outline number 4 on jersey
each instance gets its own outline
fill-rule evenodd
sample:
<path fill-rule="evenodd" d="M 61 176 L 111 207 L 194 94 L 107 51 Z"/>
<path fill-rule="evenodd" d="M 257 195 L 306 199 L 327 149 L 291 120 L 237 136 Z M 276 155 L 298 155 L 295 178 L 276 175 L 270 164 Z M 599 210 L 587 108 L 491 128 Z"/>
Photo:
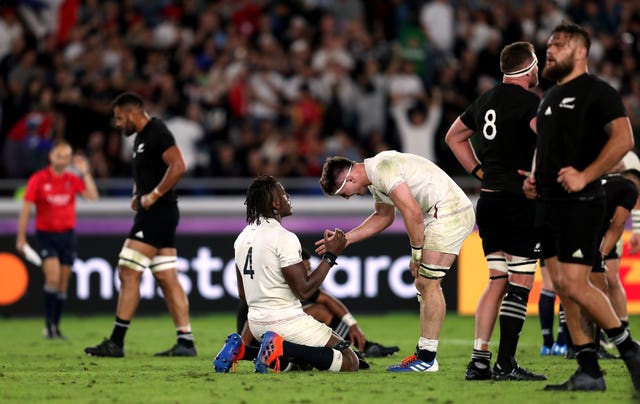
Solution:
<path fill-rule="evenodd" d="M 246 275 L 250 275 L 250 279 L 253 279 L 254 271 L 252 267 L 252 247 L 250 247 L 247 254 L 244 265 L 243 270 L 243 274 Z"/>

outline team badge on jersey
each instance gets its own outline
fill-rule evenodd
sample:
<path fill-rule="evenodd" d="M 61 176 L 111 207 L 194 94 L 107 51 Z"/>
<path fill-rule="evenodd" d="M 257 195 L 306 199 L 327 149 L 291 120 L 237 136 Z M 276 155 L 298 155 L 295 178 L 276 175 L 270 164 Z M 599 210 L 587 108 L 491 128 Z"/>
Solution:
<path fill-rule="evenodd" d="M 575 97 L 566 97 L 562 99 L 559 105 L 560 108 L 571 109 L 571 110 L 574 109 L 575 105 L 572 103 L 575 101 Z"/>

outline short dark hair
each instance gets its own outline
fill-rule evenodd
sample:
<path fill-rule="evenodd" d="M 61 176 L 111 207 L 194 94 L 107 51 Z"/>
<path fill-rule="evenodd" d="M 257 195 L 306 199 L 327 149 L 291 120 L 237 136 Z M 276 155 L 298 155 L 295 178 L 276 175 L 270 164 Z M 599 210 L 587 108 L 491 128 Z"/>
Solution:
<path fill-rule="evenodd" d="M 524 63 L 528 64 L 531 59 L 534 52 L 533 44 L 521 41 L 519 42 L 515 42 L 504 47 L 500 54 L 500 68 L 503 73 L 512 73 L 523 68 Z"/>
<path fill-rule="evenodd" d="M 139 108 L 144 108 L 144 103 L 142 99 L 138 94 L 131 92 L 125 92 L 117 96 L 112 103 L 112 108 L 119 107 L 129 106 L 133 106 Z"/>
<path fill-rule="evenodd" d="M 336 189 L 336 176 L 345 169 L 357 163 L 356 162 L 340 156 L 335 156 L 333 157 L 328 157 L 324 164 L 321 177 L 319 181 L 321 189 L 325 194 L 330 196 L 333 195 Z"/>
<path fill-rule="evenodd" d="M 563 20 L 561 24 L 560 24 L 554 28 L 551 34 L 561 33 L 565 33 L 572 39 L 577 39 L 581 41 L 585 47 L 588 53 L 590 48 L 591 42 L 589 33 L 581 26 L 569 21 Z"/>
<path fill-rule="evenodd" d="M 636 169 L 627 169 L 621 172 L 621 174 L 626 178 L 630 178 L 631 177 L 635 178 L 635 182 L 640 183 L 640 171 L 639 171 Z"/>
<path fill-rule="evenodd" d="M 250 224 L 256 222 L 260 224 L 259 217 L 270 218 L 276 217 L 273 208 L 273 203 L 279 182 L 275 177 L 264 175 L 254 179 L 247 190 L 245 203 L 246 207 L 246 221 Z"/>

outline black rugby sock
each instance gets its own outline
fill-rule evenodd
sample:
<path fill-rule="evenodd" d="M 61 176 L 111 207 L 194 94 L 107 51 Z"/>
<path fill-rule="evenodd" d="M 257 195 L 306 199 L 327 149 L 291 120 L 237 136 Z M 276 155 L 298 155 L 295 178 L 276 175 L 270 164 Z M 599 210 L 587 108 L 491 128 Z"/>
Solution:
<path fill-rule="evenodd" d="M 573 346 L 573 345 L 567 325 L 566 320 L 566 316 L 562 305 L 560 305 L 559 312 L 559 323 L 558 328 L 557 343 L 560 345 L 567 345 L 568 348 Z"/>
<path fill-rule="evenodd" d="M 123 320 L 116 316 L 114 323 L 114 327 L 111 335 L 109 339 L 118 345 L 118 346 L 123 347 L 124 345 L 124 339 L 127 332 L 130 324 L 130 320 Z"/>
<path fill-rule="evenodd" d="M 64 308 L 67 297 L 67 295 L 62 293 L 58 293 L 56 296 L 55 306 L 54 313 L 54 323 L 58 328 L 60 321 Z"/>
<path fill-rule="evenodd" d="M 529 293 L 529 289 L 510 283 L 507 286 L 506 294 L 501 305 L 499 318 L 500 324 L 500 340 L 498 352 L 497 362 L 503 370 L 510 371 L 513 365 L 512 359 L 515 355 L 520 335 L 526 316 L 527 305 Z"/>
<path fill-rule="evenodd" d="M 599 366 L 597 359 L 597 349 L 594 343 L 590 343 L 585 345 L 575 345 L 576 354 L 576 358 L 579 365 L 582 370 L 589 375 L 594 378 L 598 378 L 602 376 L 602 372 Z"/>
<path fill-rule="evenodd" d="M 55 323 L 55 314 L 56 302 L 57 298 L 55 289 L 50 289 L 46 287 L 43 290 L 44 301 L 45 313 L 45 321 L 47 329 L 48 336 L 52 336 L 52 327 Z"/>
<path fill-rule="evenodd" d="M 190 348 L 195 346 L 194 345 L 194 339 L 193 335 L 191 331 L 186 332 L 180 331 L 176 331 L 177 337 L 177 344 L 185 346 Z"/>
<path fill-rule="evenodd" d="M 329 325 L 338 335 L 344 339 L 347 339 L 349 330 L 349 326 L 343 322 L 342 323 L 342 319 L 336 316 L 333 316 Z"/>
<path fill-rule="evenodd" d="M 554 342 L 553 326 L 554 320 L 554 305 L 556 297 L 555 292 L 544 289 L 542 289 L 540 293 L 538 306 L 539 312 L 539 318 L 543 340 L 543 345 L 547 347 L 551 348 Z"/>
<path fill-rule="evenodd" d="M 283 341 L 283 356 L 298 359 L 310 364 L 320 370 L 325 370 L 329 369 L 333 361 L 333 349 L 326 347 L 312 347 L 293 343 L 287 341 Z"/>

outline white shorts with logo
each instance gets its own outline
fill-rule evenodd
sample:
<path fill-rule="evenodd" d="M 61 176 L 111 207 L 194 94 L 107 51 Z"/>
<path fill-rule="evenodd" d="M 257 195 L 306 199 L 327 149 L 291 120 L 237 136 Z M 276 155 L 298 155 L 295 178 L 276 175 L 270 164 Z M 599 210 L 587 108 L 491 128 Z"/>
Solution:
<path fill-rule="evenodd" d="M 287 341 L 302 345 L 318 347 L 325 347 L 332 334 L 332 329 L 323 323 L 318 321 L 306 313 L 302 313 L 286 319 L 265 321 L 248 320 L 249 328 L 254 337 L 260 341 L 262 340 L 262 336 L 265 332 L 270 331 L 277 333 Z"/>

